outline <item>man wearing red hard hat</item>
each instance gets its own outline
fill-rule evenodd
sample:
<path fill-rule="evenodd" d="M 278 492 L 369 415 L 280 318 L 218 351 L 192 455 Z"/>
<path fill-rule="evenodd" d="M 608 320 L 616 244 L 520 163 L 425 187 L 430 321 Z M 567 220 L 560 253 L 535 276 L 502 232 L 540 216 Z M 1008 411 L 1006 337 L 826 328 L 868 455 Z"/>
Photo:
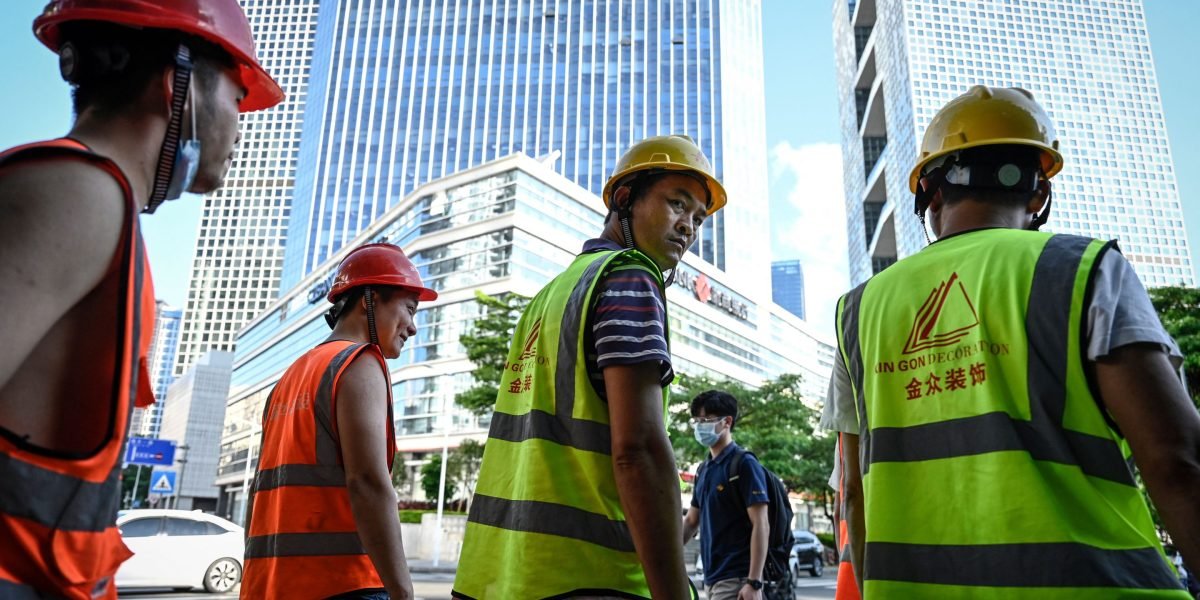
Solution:
<path fill-rule="evenodd" d="M 308 351 L 287 370 L 269 396 L 263 418 L 262 450 L 257 469 L 248 526 L 242 596 L 248 598 L 312 598 L 411 599 L 412 585 L 403 549 L 395 495 L 389 470 L 395 454 L 390 377 L 385 359 L 398 357 L 406 340 L 416 333 L 415 316 L 419 302 L 437 299 L 437 292 L 423 286 L 418 272 L 399 247 L 389 244 L 368 244 L 350 251 L 340 265 L 327 299 L 334 304 L 325 317 L 333 331 L 323 343 Z"/>
<path fill-rule="evenodd" d="M 132 407 L 153 403 L 145 357 L 153 334 L 155 299 L 137 217 L 186 192 L 205 193 L 220 187 L 238 139 L 237 113 L 275 106 L 284 95 L 257 60 L 249 24 L 236 0 L 52 0 L 33 23 L 34 35 L 60 57 L 61 75 L 72 85 L 75 120 L 67 136 L 10 149 L 0 154 L 0 346 L 0 550 L 0 597 L 115 598 L 112 576 L 130 554 L 114 524 L 119 502 L 122 447 Z"/>

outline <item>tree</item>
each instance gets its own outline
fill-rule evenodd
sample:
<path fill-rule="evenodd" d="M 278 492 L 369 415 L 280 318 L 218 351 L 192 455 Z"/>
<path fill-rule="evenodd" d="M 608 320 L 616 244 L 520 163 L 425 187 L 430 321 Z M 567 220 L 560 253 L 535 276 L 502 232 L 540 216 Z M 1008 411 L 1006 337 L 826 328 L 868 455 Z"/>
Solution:
<path fill-rule="evenodd" d="M 141 465 L 132 464 L 123 468 L 121 476 L 122 493 L 121 497 L 123 506 L 130 508 L 146 507 L 148 499 L 150 480 L 152 469 L 146 468 Z M 137 483 L 136 494 L 134 488 Z M 137 475 L 141 469 L 140 477 Z M 132 504 L 136 501 L 137 505 Z"/>
<path fill-rule="evenodd" d="M 1200 289 L 1175 286 L 1155 288 L 1148 290 L 1151 300 L 1166 330 L 1178 344 L 1184 357 L 1183 369 L 1195 404 L 1200 410 Z"/>
<path fill-rule="evenodd" d="M 785 374 L 754 389 L 734 381 L 718 381 L 706 376 L 680 375 L 672 389 L 670 437 L 675 450 L 677 462 L 681 468 L 699 463 L 707 457 L 707 450 L 692 438 L 690 401 L 705 390 L 718 389 L 737 397 L 740 414 L 733 432 L 738 444 L 755 453 L 762 464 L 779 475 L 789 490 L 806 494 L 812 499 L 821 503 L 827 516 L 831 515 L 832 492 L 827 483 L 833 464 L 835 436 L 818 428 L 819 412 L 804 403 L 801 392 L 801 376 L 793 374 Z"/>
<path fill-rule="evenodd" d="M 480 416 L 490 413 L 494 406 L 507 361 L 507 357 L 515 326 L 529 299 L 517 294 L 506 294 L 498 297 L 490 296 L 477 290 L 475 294 L 477 302 L 484 308 L 484 314 L 476 320 L 470 333 L 461 336 L 460 341 L 466 349 L 468 359 L 475 364 L 473 387 L 455 395 L 455 403 Z"/>
<path fill-rule="evenodd" d="M 432 502 L 437 502 L 441 473 L 442 457 L 440 453 L 434 453 L 429 462 L 421 467 L 421 485 L 427 499 Z M 456 496 L 457 490 L 453 480 L 447 471 L 443 501 L 443 506 Z"/>
<path fill-rule="evenodd" d="M 403 495 L 408 483 L 408 471 L 401 454 L 397 453 L 394 459 L 391 471 L 391 477 L 394 488 L 398 494 Z"/>

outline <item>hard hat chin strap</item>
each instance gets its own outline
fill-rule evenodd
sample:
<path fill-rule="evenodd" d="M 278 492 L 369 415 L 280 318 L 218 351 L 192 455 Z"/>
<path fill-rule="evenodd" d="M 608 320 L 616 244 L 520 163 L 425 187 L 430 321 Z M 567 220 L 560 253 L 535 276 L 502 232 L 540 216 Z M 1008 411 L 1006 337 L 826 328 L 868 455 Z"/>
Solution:
<path fill-rule="evenodd" d="M 364 297 L 366 305 L 366 314 L 368 323 L 370 343 L 378 347 L 381 345 L 378 338 L 374 313 L 373 306 L 372 290 L 371 286 L 364 286 Z"/>
<path fill-rule="evenodd" d="M 171 113 L 160 151 L 150 198 L 143 212 L 151 215 L 167 198 L 169 189 L 176 167 L 177 155 L 180 145 L 184 107 L 186 101 L 193 68 L 190 51 L 186 45 L 180 44 L 176 52 L 174 76 L 172 83 Z"/>

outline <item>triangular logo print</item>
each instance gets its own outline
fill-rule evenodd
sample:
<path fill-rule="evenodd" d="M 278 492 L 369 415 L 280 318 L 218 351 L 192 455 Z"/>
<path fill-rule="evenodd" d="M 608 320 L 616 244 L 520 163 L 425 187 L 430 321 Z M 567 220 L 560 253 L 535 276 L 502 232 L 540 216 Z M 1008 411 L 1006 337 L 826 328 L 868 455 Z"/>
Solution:
<path fill-rule="evenodd" d="M 156 492 L 168 492 L 172 491 L 173 487 L 168 476 L 164 474 L 160 476 L 151 488 L 151 491 Z"/>
<path fill-rule="evenodd" d="M 909 354 L 931 348 L 955 344 L 965 337 L 969 330 L 979 325 L 978 317 L 974 307 L 956 273 L 932 291 L 918 312 L 904 349 L 903 354 Z"/>

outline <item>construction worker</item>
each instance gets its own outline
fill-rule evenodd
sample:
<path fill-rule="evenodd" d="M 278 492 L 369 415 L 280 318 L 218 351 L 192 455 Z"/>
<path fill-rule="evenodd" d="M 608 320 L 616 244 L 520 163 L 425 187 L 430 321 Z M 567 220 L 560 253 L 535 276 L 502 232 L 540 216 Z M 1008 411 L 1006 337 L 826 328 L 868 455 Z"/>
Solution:
<path fill-rule="evenodd" d="M 1112 242 L 1036 231 L 1049 218 L 1051 179 L 1064 166 L 1052 121 L 1030 93 L 1023 89 L 976 86 L 946 105 L 931 121 L 910 179 L 917 214 L 939 240 L 874 276 L 839 300 L 839 359 L 835 368 L 834 425 L 843 435 L 846 476 L 845 506 L 853 565 L 864 598 L 1060 598 L 1093 597 L 1186 598 L 1167 561 L 1128 460 L 1135 462 L 1164 523 L 1192 565 L 1200 559 L 1200 420 L 1174 369 L 1181 359 L 1178 347 L 1163 329 L 1138 278 Z"/>
<path fill-rule="evenodd" d="M 604 597 L 682 599 L 694 594 L 685 570 L 680 527 L 680 482 L 664 423 L 667 386 L 674 377 L 668 345 L 664 271 L 673 271 L 696 238 L 703 221 L 726 204 L 726 194 L 701 150 L 689 137 L 675 135 L 646 138 L 623 154 L 602 193 L 609 211 L 601 237 L 588 241 L 572 264 L 534 297 L 517 325 L 499 393 L 468 522 L 453 593 L 455 597 L 482 599 Z"/>
<path fill-rule="evenodd" d="M 262 442 L 248 521 L 244 576 L 241 591 L 243 598 L 341 598 L 405 600 L 414 596 L 403 548 L 397 503 L 390 472 L 396 450 L 389 371 L 384 358 L 397 359 L 406 340 L 417 332 L 414 318 L 419 302 L 437 299 L 437 293 L 423 285 L 417 271 L 399 247 L 381 242 L 355 248 L 342 260 L 327 298 L 333 305 L 326 316 L 332 335 L 292 364 L 269 395 L 263 414 Z"/>
<path fill-rule="evenodd" d="M 237 113 L 270 107 L 283 99 L 282 91 L 258 63 L 248 22 L 236 0 L 53 0 L 33 22 L 35 37 L 59 55 L 62 76 L 72 85 L 76 119 L 65 138 L 19 146 L 0 155 L 0 409 L 0 597 L 114 598 L 113 573 L 130 554 L 114 524 L 119 506 L 122 448 L 132 407 L 153 403 L 145 357 L 154 329 L 155 299 L 137 216 L 186 191 L 204 194 L 220 186 L 238 137 Z"/>

